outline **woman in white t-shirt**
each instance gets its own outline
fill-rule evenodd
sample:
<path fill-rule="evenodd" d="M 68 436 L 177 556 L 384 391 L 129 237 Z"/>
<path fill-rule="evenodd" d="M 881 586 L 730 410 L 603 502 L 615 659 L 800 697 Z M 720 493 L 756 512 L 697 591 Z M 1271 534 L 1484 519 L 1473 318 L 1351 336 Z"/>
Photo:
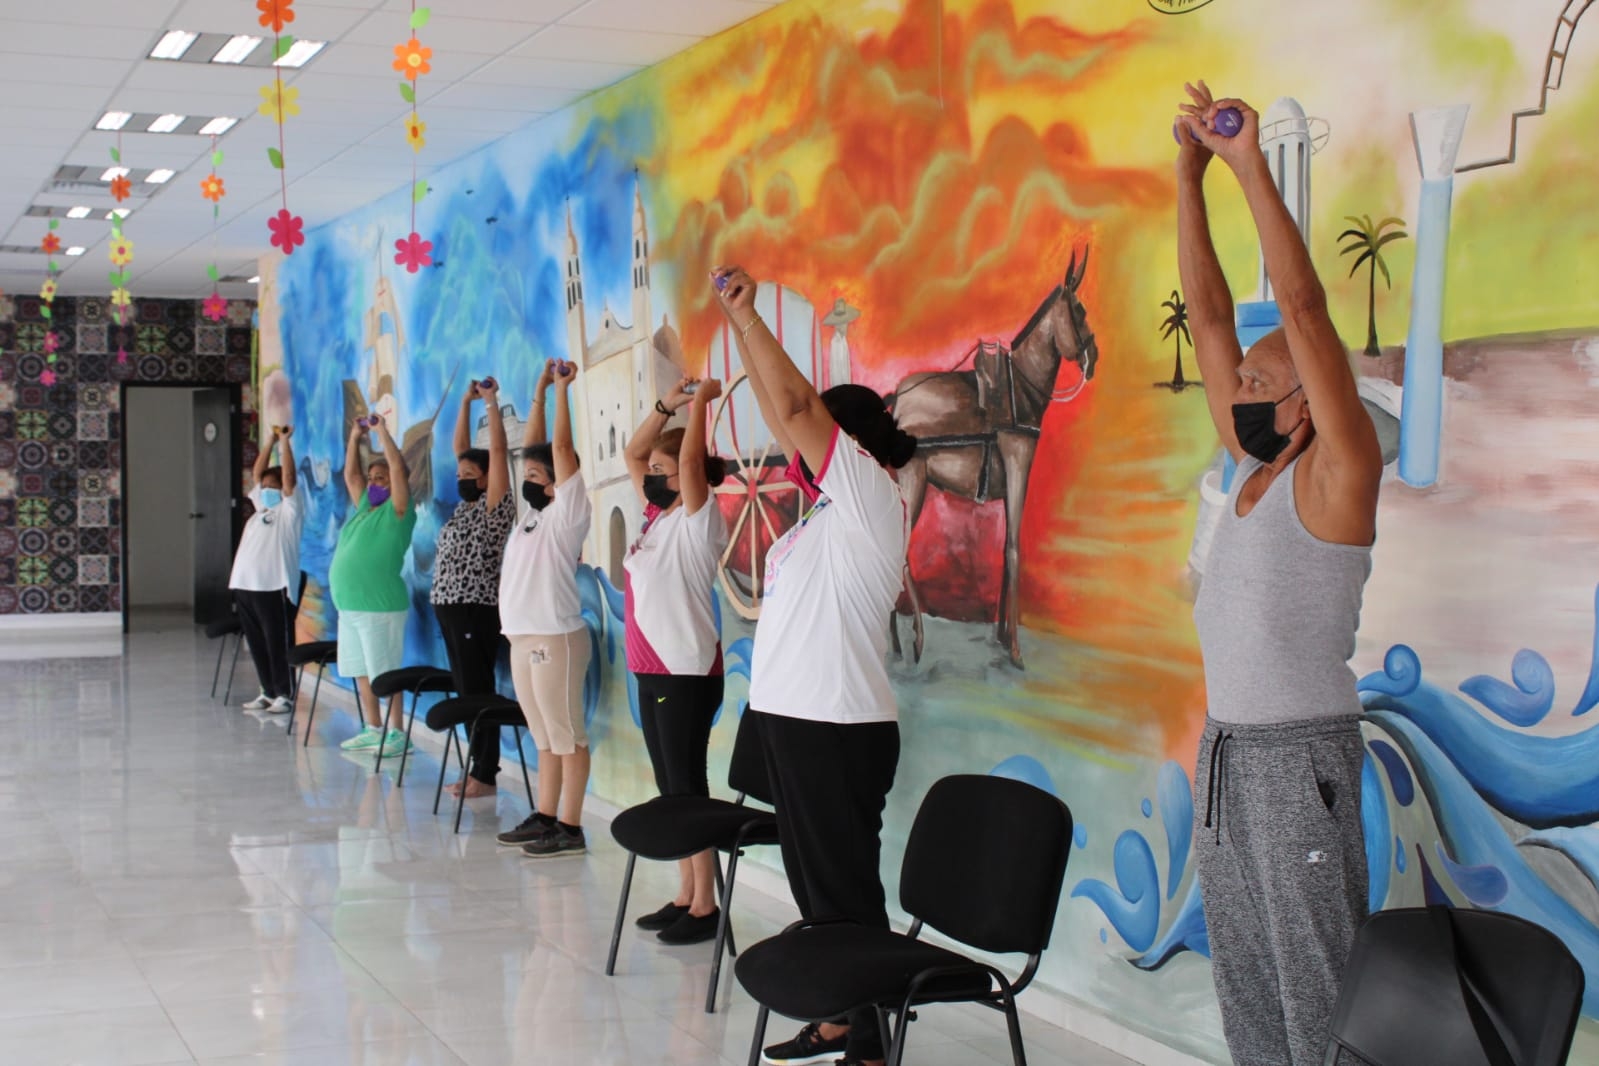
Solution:
<path fill-rule="evenodd" d="M 896 703 L 885 664 L 890 616 L 901 590 L 911 524 L 893 472 L 912 458 L 917 441 L 899 429 L 881 397 L 861 385 L 839 385 L 819 396 L 754 310 L 756 283 L 743 269 L 728 266 L 712 276 L 766 424 L 791 459 L 790 476 L 801 487 L 807 506 L 799 522 L 769 548 L 766 558 L 762 606 L 755 637 L 748 713 L 759 716 L 785 868 L 796 902 L 805 919 L 841 918 L 886 930 L 888 920 L 879 867 L 882 812 L 897 769 L 899 738 Z M 795 1038 L 765 1049 L 768 1062 L 880 1062 L 884 1055 L 874 1010 L 868 1009 L 840 1023 L 809 1024 Z"/>
<path fill-rule="evenodd" d="M 296 494 L 297 480 L 291 443 L 292 427 L 274 426 L 271 437 L 260 449 L 253 473 L 257 484 L 248 495 L 256 511 L 246 524 L 235 557 L 229 581 L 241 626 L 260 680 L 260 695 L 242 706 L 247 710 L 263 710 L 274 714 L 290 712 L 294 693 L 288 653 L 294 641 L 291 630 L 300 588 L 299 548 L 304 519 L 303 499 Z M 280 454 L 280 466 L 269 465 L 275 445 Z"/>
<path fill-rule="evenodd" d="M 545 445 L 534 436 L 543 419 L 529 418 L 521 492 L 530 509 L 512 528 L 505 546 L 498 593 L 502 631 L 509 641 L 513 687 L 538 750 L 538 808 L 515 829 L 499 834 L 498 841 L 536 857 L 581 854 L 587 849 L 580 816 L 591 766 L 583 717 L 582 688 L 590 656 L 589 636 L 582 618 L 576 571 L 593 513 L 572 437 L 569 390 L 577 372 L 576 364 L 552 361 L 556 409 L 553 441 Z M 543 407 L 542 388 L 532 404 Z"/>
<path fill-rule="evenodd" d="M 707 752 L 712 725 L 723 698 L 723 658 L 712 598 L 715 575 L 729 536 L 724 518 L 710 491 L 725 479 L 724 460 L 706 455 L 707 408 L 720 394 L 720 382 L 684 378 L 655 408 L 635 431 L 626 448 L 626 464 L 645 511 L 645 527 L 625 558 L 626 661 L 636 680 L 640 721 L 659 791 L 664 796 L 709 796 Z M 637 921 L 640 928 L 656 930 L 662 943 L 682 946 L 714 939 L 719 918 L 712 852 L 706 851 L 680 862 L 680 891 L 673 901 Z M 669 417 L 686 406 L 690 411 L 686 428 L 665 429 Z"/>

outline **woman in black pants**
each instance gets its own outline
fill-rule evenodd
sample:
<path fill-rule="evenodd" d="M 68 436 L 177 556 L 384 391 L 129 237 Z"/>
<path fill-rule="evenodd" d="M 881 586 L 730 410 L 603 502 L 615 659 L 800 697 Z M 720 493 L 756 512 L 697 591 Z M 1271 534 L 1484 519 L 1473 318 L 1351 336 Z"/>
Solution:
<path fill-rule="evenodd" d="M 260 695 L 242 706 L 247 710 L 287 713 L 292 707 L 294 688 L 288 654 L 294 642 L 292 628 L 299 592 L 299 543 L 305 516 L 303 497 L 298 495 L 291 426 L 273 426 L 271 437 L 259 450 L 253 473 L 256 484 L 248 496 L 256 510 L 243 531 L 229 580 L 243 633 L 250 650 L 260 684 Z M 274 446 L 280 454 L 280 466 L 270 466 Z"/>
<path fill-rule="evenodd" d="M 496 663 L 501 642 L 498 591 L 505 542 L 516 517 L 515 502 L 510 493 L 506 436 L 493 379 L 470 383 L 462 402 L 454 435 L 460 503 L 438 535 L 431 598 L 446 647 L 457 695 L 487 695 L 496 692 Z M 450 785 L 450 793 L 476 797 L 494 794 L 499 767 L 500 731 L 484 730 L 473 739 L 470 775 Z M 471 447 L 472 402 L 484 400 L 490 447 L 487 451 Z M 542 419 L 542 408 L 535 408 L 535 417 Z"/>
<path fill-rule="evenodd" d="M 636 678 L 641 723 L 660 794 L 708 796 L 707 751 L 712 724 L 723 698 L 723 660 L 712 600 L 715 574 L 728 537 L 725 521 L 710 491 L 726 477 L 722 459 L 706 456 L 707 405 L 720 394 L 719 382 L 682 379 L 636 430 L 626 449 L 627 466 L 646 513 L 644 531 L 625 557 L 626 660 Z M 694 944 L 714 938 L 719 920 L 712 853 L 707 851 L 680 862 L 681 889 L 674 900 L 637 922 L 641 928 L 658 930 L 658 939 L 667 944 Z M 685 406 L 691 409 L 686 429 L 665 429 L 669 417 Z"/>
<path fill-rule="evenodd" d="M 730 266 L 712 274 L 765 422 L 791 459 L 789 474 L 807 501 L 801 520 L 767 550 L 761 613 L 754 640 L 749 713 L 758 715 L 776 811 L 784 865 L 797 905 L 805 919 L 841 918 L 886 930 L 889 924 L 879 867 L 882 812 L 897 769 L 899 746 L 896 703 L 885 666 L 889 618 L 900 593 L 910 530 L 908 515 L 893 472 L 913 457 L 917 441 L 899 429 L 880 396 L 863 386 L 842 384 L 819 396 L 754 310 L 755 282 L 744 270 Z M 883 1050 L 875 1012 L 869 1008 L 837 1023 L 807 1025 L 794 1039 L 764 1049 L 768 1063 L 840 1062 L 856 1066 L 882 1062 Z"/>

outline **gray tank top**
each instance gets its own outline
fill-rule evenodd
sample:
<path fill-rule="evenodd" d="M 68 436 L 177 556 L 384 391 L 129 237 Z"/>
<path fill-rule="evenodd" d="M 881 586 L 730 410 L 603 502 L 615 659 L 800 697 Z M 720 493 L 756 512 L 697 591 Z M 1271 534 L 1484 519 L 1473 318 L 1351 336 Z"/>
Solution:
<path fill-rule="evenodd" d="M 1361 710 L 1349 661 L 1353 657 L 1364 585 L 1371 571 L 1371 548 L 1325 542 L 1311 534 L 1299 519 L 1294 496 L 1295 459 L 1277 478 L 1247 516 L 1237 516 L 1238 494 L 1262 464 L 1248 457 L 1239 466 L 1212 543 L 1194 613 L 1203 660 L 1209 715 L 1217 721 L 1240 724 L 1269 724 L 1357 714 Z"/>

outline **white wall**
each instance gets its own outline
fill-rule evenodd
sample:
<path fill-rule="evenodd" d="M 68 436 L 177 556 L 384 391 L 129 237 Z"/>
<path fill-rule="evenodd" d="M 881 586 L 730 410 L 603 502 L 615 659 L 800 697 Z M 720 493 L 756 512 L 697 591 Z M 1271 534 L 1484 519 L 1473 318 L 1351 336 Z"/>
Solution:
<path fill-rule="evenodd" d="M 124 520 L 128 523 L 127 586 L 130 606 L 174 605 L 193 606 L 193 530 L 189 517 L 193 493 L 192 390 L 185 388 L 129 387 L 124 412 L 126 431 L 126 482 L 123 495 Z"/>

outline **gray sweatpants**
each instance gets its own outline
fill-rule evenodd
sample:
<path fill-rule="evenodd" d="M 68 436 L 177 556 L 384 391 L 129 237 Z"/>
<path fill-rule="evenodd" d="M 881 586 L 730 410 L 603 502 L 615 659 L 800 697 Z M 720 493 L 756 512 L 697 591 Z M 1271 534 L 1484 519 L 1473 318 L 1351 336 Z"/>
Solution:
<path fill-rule="evenodd" d="M 1330 1021 L 1354 932 L 1367 913 L 1368 880 L 1361 819 L 1361 779 L 1364 751 L 1356 717 L 1266 725 L 1234 725 L 1208 720 L 1200 744 L 1195 776 L 1195 848 L 1197 868 L 1226 1040 L 1236 1066 L 1322 1066 Z"/>

